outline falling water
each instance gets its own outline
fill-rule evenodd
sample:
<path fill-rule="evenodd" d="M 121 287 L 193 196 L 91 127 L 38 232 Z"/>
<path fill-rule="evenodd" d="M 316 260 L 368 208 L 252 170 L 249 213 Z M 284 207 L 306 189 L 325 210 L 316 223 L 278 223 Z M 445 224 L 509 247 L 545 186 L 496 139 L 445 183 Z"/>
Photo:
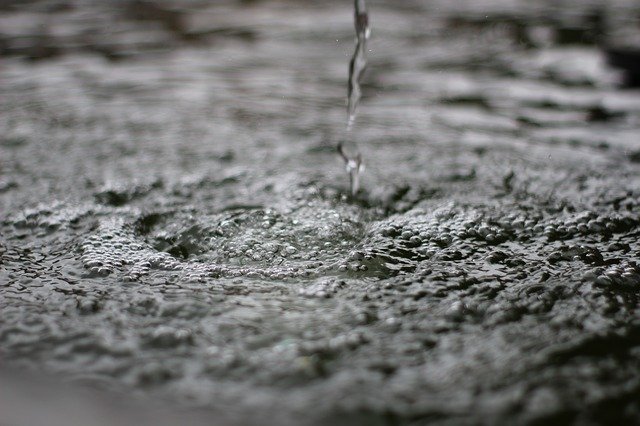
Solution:
<path fill-rule="evenodd" d="M 338 144 L 338 151 L 345 162 L 346 171 L 348 172 L 350 180 L 350 186 L 351 194 L 354 195 L 358 192 L 360 183 L 360 174 L 364 171 L 365 167 L 356 143 L 352 141 L 343 141 Z"/>
<path fill-rule="evenodd" d="M 360 81 L 362 75 L 366 67 L 366 43 L 370 35 L 370 29 L 368 23 L 368 15 L 365 0 L 354 0 L 355 10 L 354 19 L 357 39 L 356 40 L 356 47 L 354 53 L 350 62 L 348 86 L 348 100 L 347 104 L 348 120 L 347 128 L 351 129 L 355 119 L 357 107 L 361 96 Z"/>
<path fill-rule="evenodd" d="M 364 164 L 360 153 L 356 143 L 351 140 L 351 131 L 355 120 L 357 107 L 361 96 L 360 81 L 362 75 L 366 67 L 366 43 L 370 35 L 369 20 L 365 0 L 354 0 L 355 11 L 354 16 L 356 35 L 356 47 L 350 63 L 349 72 L 347 107 L 347 141 L 340 142 L 338 146 L 338 151 L 345 161 L 346 169 L 350 177 L 350 187 L 352 195 L 355 195 L 359 189 L 360 174 L 364 169 Z"/>

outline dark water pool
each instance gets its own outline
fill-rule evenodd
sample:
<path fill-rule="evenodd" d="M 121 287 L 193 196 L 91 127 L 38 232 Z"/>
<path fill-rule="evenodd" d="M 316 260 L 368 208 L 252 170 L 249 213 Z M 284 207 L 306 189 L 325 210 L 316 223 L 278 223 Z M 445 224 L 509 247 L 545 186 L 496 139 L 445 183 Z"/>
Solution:
<path fill-rule="evenodd" d="M 350 1 L 49 1 L 4 2 L 0 15 L 0 358 L 5 378 L 17 371 L 53 375 L 42 399 L 55 394 L 59 381 L 157 404 L 188 410 L 197 425 L 216 419 L 233 424 L 353 424 L 620 424 L 640 421 L 640 306 L 640 92 L 630 86 L 633 75 L 607 64 L 607 52 L 630 54 L 640 43 L 640 6 L 634 1 L 369 1 L 371 36 L 359 110 L 351 135 L 367 164 L 360 193 L 353 199 L 336 144 L 345 139 L 347 67 L 355 45 Z M 93 416 L 88 402 L 89 417 L 111 424 L 131 422 L 135 415 Z M 63 403 L 53 400 L 51 410 L 65 425 Z M 30 398 L 6 385 L 2 391 L 23 402 Z"/>

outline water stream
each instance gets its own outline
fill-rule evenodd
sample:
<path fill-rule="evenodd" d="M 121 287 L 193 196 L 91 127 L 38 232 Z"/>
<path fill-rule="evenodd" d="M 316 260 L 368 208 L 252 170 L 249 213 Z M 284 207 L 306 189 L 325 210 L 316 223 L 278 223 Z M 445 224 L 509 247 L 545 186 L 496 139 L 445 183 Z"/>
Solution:
<path fill-rule="evenodd" d="M 344 160 L 350 179 L 350 186 L 351 194 L 354 195 L 358 192 L 360 184 L 360 175 L 364 170 L 364 164 L 362 160 L 362 156 L 353 138 L 352 131 L 356 116 L 358 106 L 361 96 L 360 80 L 366 68 L 367 62 L 366 52 L 367 46 L 367 41 L 370 36 L 369 18 L 367 12 L 365 0 L 354 0 L 354 19 L 356 34 L 356 47 L 349 66 L 348 92 L 347 105 L 347 128 L 346 141 L 341 141 L 338 146 L 338 151 Z"/>

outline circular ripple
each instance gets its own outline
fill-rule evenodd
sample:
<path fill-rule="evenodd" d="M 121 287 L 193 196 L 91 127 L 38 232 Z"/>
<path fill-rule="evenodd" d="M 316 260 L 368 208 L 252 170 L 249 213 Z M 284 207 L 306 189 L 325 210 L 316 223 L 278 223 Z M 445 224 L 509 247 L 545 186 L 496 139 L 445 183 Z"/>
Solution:
<path fill-rule="evenodd" d="M 208 278 L 227 278 L 240 277 L 284 280 L 291 278 L 331 276 L 343 278 L 367 277 L 382 279 L 397 275 L 435 271 L 438 275 L 457 274 L 476 281 L 512 275 L 520 280 L 531 273 L 545 280 L 554 275 L 579 274 L 606 282 L 615 273 L 592 269 L 616 262 L 606 258 L 605 250 L 618 250 L 617 245 L 603 246 L 602 241 L 617 233 L 626 233 L 638 225 L 637 219 L 629 215 L 600 215 L 590 212 L 549 216 L 518 211 L 508 215 L 500 215 L 490 208 L 478 209 L 446 205 L 432 211 L 417 209 L 386 217 L 379 217 L 358 206 L 316 198 L 303 200 L 287 208 L 236 207 L 212 212 L 190 209 L 142 214 L 128 218 L 112 218 L 101 223 L 95 235 L 87 239 L 82 246 L 84 266 L 97 276 L 123 272 L 125 279 L 134 280 L 155 270 L 174 271 L 183 279 L 190 281 L 204 281 Z M 627 265 L 618 275 L 635 282 L 637 273 L 634 265 Z M 524 251 L 523 242 L 529 249 Z"/>
<path fill-rule="evenodd" d="M 94 235 L 85 241 L 82 247 L 84 265 L 97 275 L 105 275 L 123 270 L 127 279 L 135 279 L 155 269 L 183 272 L 189 280 L 203 280 L 209 277 L 238 277 L 283 279 L 308 276 L 329 271 L 339 271 L 345 259 L 349 258 L 365 234 L 365 222 L 353 206 L 333 206 L 330 202 L 319 201 L 281 210 L 245 207 L 231 208 L 221 212 L 197 212 L 188 210 L 140 215 L 132 220 L 114 219 L 103 221 Z"/>

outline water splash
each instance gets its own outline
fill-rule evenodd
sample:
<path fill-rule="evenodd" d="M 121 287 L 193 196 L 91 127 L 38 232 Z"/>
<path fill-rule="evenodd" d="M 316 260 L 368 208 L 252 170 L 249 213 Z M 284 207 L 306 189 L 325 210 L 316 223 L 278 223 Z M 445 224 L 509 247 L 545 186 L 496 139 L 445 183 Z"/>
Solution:
<path fill-rule="evenodd" d="M 351 194 L 354 196 L 358 192 L 360 184 L 360 174 L 365 170 L 365 166 L 362 160 L 362 157 L 355 142 L 351 141 L 347 141 L 345 142 L 340 142 L 338 146 L 338 151 L 345 162 L 345 167 L 350 179 L 350 184 Z"/>
<path fill-rule="evenodd" d="M 354 3 L 355 10 L 354 19 L 356 34 L 356 47 L 349 66 L 349 72 L 347 106 L 347 139 L 350 139 L 350 133 L 354 124 L 358 105 L 361 96 L 360 79 L 363 74 L 367 64 L 366 51 L 366 44 L 370 35 L 369 20 L 365 0 L 355 0 Z M 351 140 L 339 143 L 338 151 L 344 160 L 347 172 L 349 173 L 351 194 L 354 195 L 358 192 L 360 183 L 360 175 L 364 170 L 364 164 L 360 153 L 356 143 Z"/>

